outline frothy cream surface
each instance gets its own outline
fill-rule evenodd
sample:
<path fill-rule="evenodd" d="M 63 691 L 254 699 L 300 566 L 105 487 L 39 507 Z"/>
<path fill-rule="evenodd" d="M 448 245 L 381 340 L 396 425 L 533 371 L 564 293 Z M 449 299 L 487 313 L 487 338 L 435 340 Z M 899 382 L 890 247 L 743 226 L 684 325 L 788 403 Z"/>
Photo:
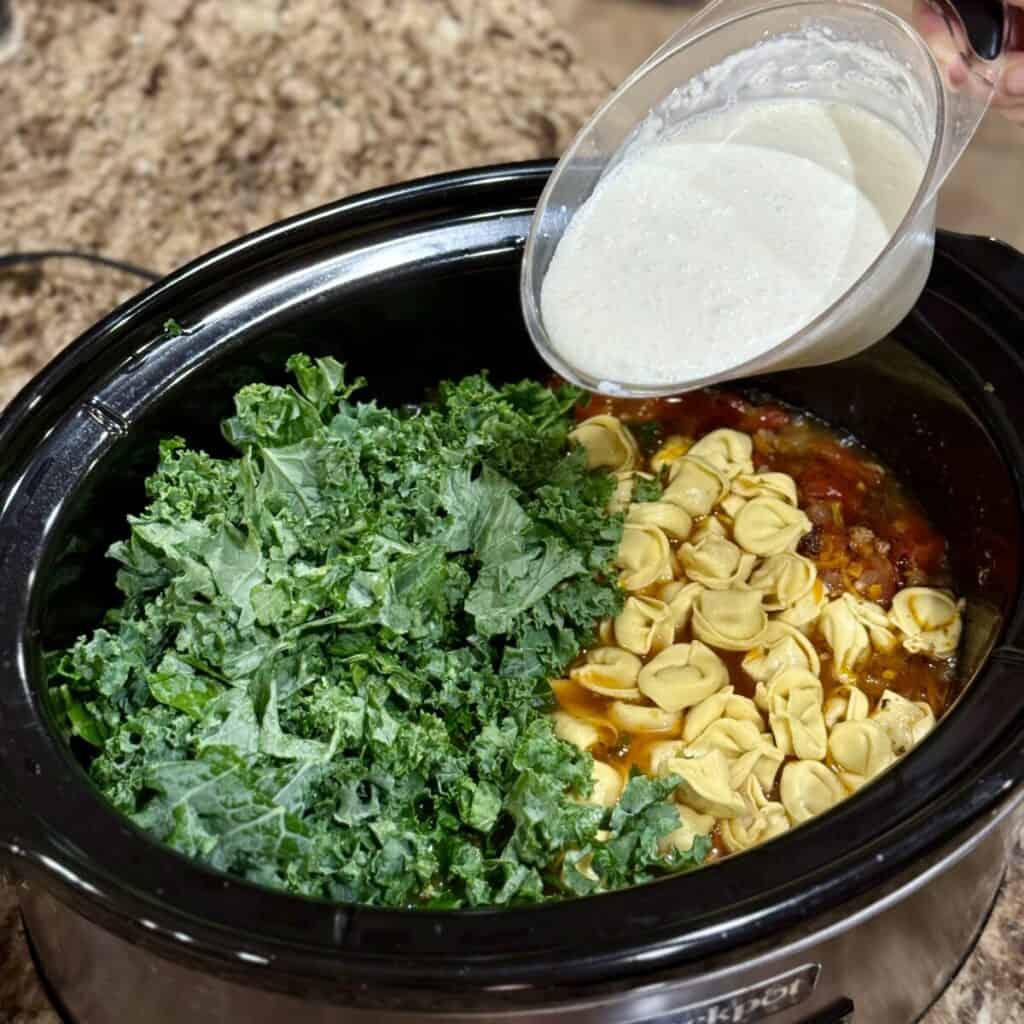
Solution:
<path fill-rule="evenodd" d="M 568 363 L 595 378 L 622 384 L 653 385 L 695 380 L 746 362 L 793 334 L 836 300 L 877 257 L 907 212 L 924 173 L 922 155 L 897 129 L 858 107 L 815 100 L 779 100 L 740 105 L 684 125 L 673 137 L 629 151 L 601 182 L 572 219 L 555 252 L 542 285 L 541 312 L 552 344 Z"/>

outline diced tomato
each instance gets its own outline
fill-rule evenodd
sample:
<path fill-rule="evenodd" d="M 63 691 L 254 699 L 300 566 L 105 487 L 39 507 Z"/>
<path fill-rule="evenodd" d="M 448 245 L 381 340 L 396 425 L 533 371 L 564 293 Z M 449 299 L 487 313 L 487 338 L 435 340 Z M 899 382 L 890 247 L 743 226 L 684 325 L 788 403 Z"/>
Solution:
<path fill-rule="evenodd" d="M 860 571 L 853 584 L 854 588 L 867 599 L 887 606 L 897 589 L 898 577 L 896 568 L 889 559 L 879 553 L 875 553 L 859 561 Z"/>

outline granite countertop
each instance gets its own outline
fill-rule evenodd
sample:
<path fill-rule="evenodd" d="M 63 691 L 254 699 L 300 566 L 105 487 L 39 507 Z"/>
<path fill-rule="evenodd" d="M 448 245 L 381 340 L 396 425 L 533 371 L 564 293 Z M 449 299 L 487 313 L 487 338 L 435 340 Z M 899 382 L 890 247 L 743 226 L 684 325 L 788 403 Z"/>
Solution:
<path fill-rule="evenodd" d="M 556 154 L 607 91 L 609 81 L 581 56 L 576 35 L 558 24 L 544 0 L 253 0 L 240 5 L 208 0 L 115 0 L 100 4 L 15 0 L 13 29 L 0 16 L 0 251 L 77 246 L 164 272 L 217 244 L 274 220 L 355 191 L 445 169 Z M 54 260 L 40 267 L 0 273 L 0 406 L 61 347 L 138 287 L 136 280 L 109 270 Z M 1024 835 L 1017 845 L 1009 877 L 980 943 L 926 1023 L 1024 1024 Z M 57 1021 L 27 955 L 12 886 L 0 887 L 0 1024 L 53 1024 Z"/>

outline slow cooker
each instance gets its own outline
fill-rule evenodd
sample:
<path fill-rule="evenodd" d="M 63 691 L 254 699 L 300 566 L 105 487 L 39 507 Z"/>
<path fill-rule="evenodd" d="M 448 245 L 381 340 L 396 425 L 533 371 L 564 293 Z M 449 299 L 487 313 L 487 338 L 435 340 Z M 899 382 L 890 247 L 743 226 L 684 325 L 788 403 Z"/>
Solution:
<path fill-rule="evenodd" d="M 897 766 L 833 811 L 756 850 L 696 872 L 593 898 L 502 911 L 424 912 L 325 904 L 271 892 L 206 869 L 152 842 L 106 805 L 55 728 L 42 683 L 41 654 L 94 625 L 113 595 L 113 567 L 103 553 L 144 499 L 140 481 L 154 465 L 157 439 L 174 433 L 213 447 L 232 393 L 249 380 L 280 378 L 286 353 L 334 353 L 375 383 L 382 402 L 416 401 L 434 381 L 487 367 L 496 379 L 544 374 L 520 320 L 518 278 L 523 242 L 550 164 L 537 163 L 455 173 L 351 198 L 267 228 L 205 256 L 141 293 L 75 342 L 22 392 L 0 420 L 0 847 L 18 880 L 21 909 L 42 971 L 68 1018 L 81 1024 L 248 1022 L 488 1021 L 701 1024 L 742 1021 L 907 1023 L 925 1012 L 971 948 L 999 889 L 1024 793 L 1024 609 L 1021 591 L 1024 447 L 1024 257 L 990 240 L 941 234 L 927 290 L 893 337 L 846 363 L 743 381 L 852 431 L 902 474 L 951 543 L 957 589 L 967 597 L 962 694 L 939 728 Z"/>

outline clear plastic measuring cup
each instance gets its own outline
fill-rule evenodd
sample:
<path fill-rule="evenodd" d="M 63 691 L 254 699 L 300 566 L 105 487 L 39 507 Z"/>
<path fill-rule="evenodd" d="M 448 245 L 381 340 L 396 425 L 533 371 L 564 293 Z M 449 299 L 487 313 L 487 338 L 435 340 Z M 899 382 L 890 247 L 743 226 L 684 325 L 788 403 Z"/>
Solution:
<path fill-rule="evenodd" d="M 593 117 L 559 161 L 539 201 L 526 245 L 521 280 L 521 299 L 527 327 L 540 354 L 561 376 L 589 390 L 618 395 L 652 396 L 670 394 L 752 374 L 832 362 L 857 353 L 883 338 L 911 309 L 924 287 L 933 254 L 937 191 L 971 139 L 995 92 L 1012 20 L 999 0 L 957 0 L 964 17 L 944 1 L 940 8 L 946 27 L 942 67 L 931 48 L 902 17 L 885 8 L 855 0 L 800 0 L 767 5 L 746 0 L 713 0 L 634 72 Z M 567 362 L 547 334 L 541 308 L 541 286 L 552 256 L 570 220 L 601 180 L 632 148 L 667 137 L 684 121 L 735 103 L 788 97 L 819 99 L 856 105 L 896 126 L 919 149 L 925 164 L 924 176 L 907 213 L 880 254 L 841 296 L 794 334 L 765 351 L 700 379 L 629 381 L 600 379 Z"/>

